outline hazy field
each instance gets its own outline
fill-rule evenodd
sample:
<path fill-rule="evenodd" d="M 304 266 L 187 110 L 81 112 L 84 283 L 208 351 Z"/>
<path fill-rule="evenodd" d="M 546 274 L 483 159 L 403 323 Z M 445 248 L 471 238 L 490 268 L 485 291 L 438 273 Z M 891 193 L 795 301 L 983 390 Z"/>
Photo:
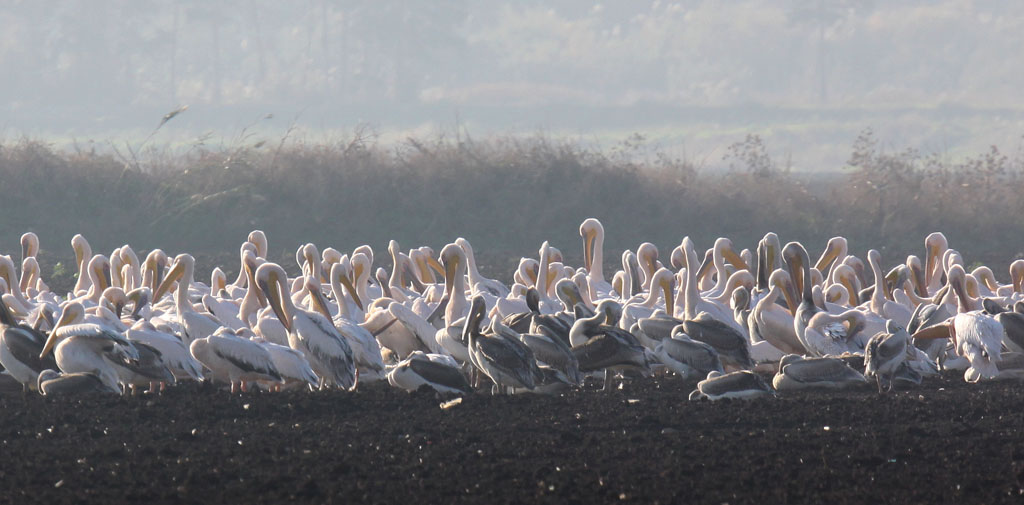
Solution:
<path fill-rule="evenodd" d="M 187 251 L 200 256 L 201 271 L 211 269 L 210 256 L 230 270 L 236 269 L 236 250 L 251 229 L 265 229 L 270 239 L 272 256 L 290 265 L 296 246 L 308 241 L 346 251 L 367 242 L 378 251 L 378 265 L 390 263 L 383 255 L 388 239 L 397 239 L 404 248 L 424 244 L 438 248 L 462 235 L 472 241 L 482 262 L 497 276 L 509 276 L 518 256 L 534 255 L 542 240 L 549 240 L 575 264 L 581 257 L 578 223 L 593 215 L 606 226 L 606 270 L 615 270 L 620 251 L 650 240 L 665 254 L 687 234 L 701 247 L 709 247 L 716 236 L 730 236 L 739 248 L 752 247 L 765 232 L 776 231 L 784 241 L 801 240 L 816 256 L 830 236 L 843 235 L 851 240 L 851 252 L 861 256 L 868 248 L 880 248 L 885 264 L 901 263 L 908 254 L 923 254 L 923 236 L 932 231 L 943 230 L 968 263 L 987 262 L 1003 278 L 1009 262 L 1024 252 L 1024 226 L 1018 218 L 1024 207 L 1017 197 L 1024 185 L 1021 156 L 1003 154 L 996 148 L 956 162 L 910 150 L 888 150 L 868 131 L 851 145 L 848 166 L 842 171 L 813 175 L 789 173 L 757 136 L 726 149 L 727 171 L 703 169 L 698 162 L 640 149 L 638 138 L 629 138 L 606 150 L 545 137 L 486 139 L 420 138 L 385 144 L 359 132 L 347 138 L 317 143 L 298 141 L 253 142 L 241 136 L 234 143 L 215 148 L 199 145 L 176 150 L 144 149 L 137 153 L 53 148 L 39 141 L 23 140 L 0 144 L 0 179 L 5 197 L 0 220 L 0 251 L 17 256 L 19 235 L 30 229 L 41 236 L 44 264 L 71 257 L 70 237 L 81 232 L 99 253 L 129 242 L 138 252 L 159 247 L 172 254 Z"/>

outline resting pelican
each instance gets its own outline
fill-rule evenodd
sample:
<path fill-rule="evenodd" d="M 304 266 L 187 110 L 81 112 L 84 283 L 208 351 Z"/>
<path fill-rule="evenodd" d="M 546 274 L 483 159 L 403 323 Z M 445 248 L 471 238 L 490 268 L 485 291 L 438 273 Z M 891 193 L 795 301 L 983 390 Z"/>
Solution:
<path fill-rule="evenodd" d="M 371 333 L 345 317 L 344 314 L 339 314 L 340 317 L 331 320 L 327 301 L 322 292 L 320 283 L 315 276 L 308 276 L 306 280 L 306 286 L 310 293 L 311 303 L 312 308 L 317 311 L 332 323 L 339 334 L 346 339 L 353 352 L 353 358 L 357 367 L 357 375 L 361 369 L 374 373 L 380 373 L 384 371 L 384 367 L 379 344 Z"/>
<path fill-rule="evenodd" d="M 844 360 L 837 358 L 808 358 L 795 354 L 790 354 L 783 357 L 779 364 L 779 370 L 773 379 L 773 386 L 778 391 L 813 389 L 836 389 L 859 385 L 868 382 L 864 375 L 850 367 Z"/>
<path fill-rule="evenodd" d="M 310 388 L 316 388 L 320 380 L 311 367 L 302 353 L 289 347 L 267 341 L 261 337 L 252 336 L 248 330 L 243 329 L 236 332 L 239 336 L 247 337 L 267 351 L 274 366 L 280 376 L 282 383 L 272 383 L 271 388 L 279 391 L 285 387 L 306 385 Z"/>
<path fill-rule="evenodd" d="M 486 309 L 486 305 L 482 296 L 475 296 L 472 301 L 469 313 L 463 330 L 468 346 L 470 363 L 493 381 L 496 387 L 520 388 L 533 389 L 535 385 L 535 377 L 533 372 L 537 367 L 536 363 L 529 361 L 531 353 L 525 346 L 499 336 L 487 336 L 480 333 L 480 326 Z M 523 354 L 525 349 L 529 354 Z"/>
<path fill-rule="evenodd" d="M 48 368 L 39 374 L 36 387 L 43 396 L 49 396 L 76 395 L 96 393 L 108 393 L 121 394 L 120 388 L 113 388 L 101 381 L 97 375 L 89 372 L 66 373 L 62 374 Z"/>
<path fill-rule="evenodd" d="M 555 372 L 555 377 L 558 381 L 574 385 L 580 385 L 584 382 L 580 372 L 578 360 L 567 343 L 546 325 L 535 325 L 537 333 L 520 333 L 519 338 L 526 346 L 532 350 L 538 363 Z"/>
<path fill-rule="evenodd" d="M 230 383 L 231 393 L 237 393 L 239 385 L 242 392 L 247 392 L 247 383 L 253 381 L 270 381 L 278 383 L 284 382 L 276 368 L 268 351 L 255 342 L 241 338 L 228 328 L 222 328 L 210 336 L 193 340 L 189 347 L 192 355 L 210 369 L 214 376 Z"/>
<path fill-rule="evenodd" d="M 344 337 L 340 335 L 331 321 L 318 312 L 305 311 L 296 307 L 289 295 L 285 271 L 279 265 L 267 262 L 257 269 L 256 280 L 263 290 L 273 311 L 288 332 L 289 347 L 301 351 L 306 357 L 314 371 L 321 377 L 321 388 L 331 385 L 349 389 L 356 385 L 355 365 L 352 350 Z"/>
<path fill-rule="evenodd" d="M 121 363 L 139 359 L 138 352 L 131 342 L 108 327 L 94 323 L 81 323 L 85 314 L 83 306 L 77 302 L 70 302 L 65 307 L 55 327 L 44 344 L 40 358 L 44 358 L 53 349 L 57 366 L 65 373 L 87 372 L 94 373 L 108 388 L 120 390 L 120 379 L 113 362 Z"/>
<path fill-rule="evenodd" d="M 713 371 L 724 372 L 718 352 L 712 346 L 692 339 L 684 333 L 681 327 L 677 327 L 673 332 L 672 336 L 661 341 L 654 350 L 655 356 L 671 370 L 679 375 L 684 379 L 689 379 L 697 377 L 706 377 L 708 373 Z"/>
<path fill-rule="evenodd" d="M 589 294 L 591 299 L 596 301 L 611 296 L 613 289 L 610 283 L 605 280 L 603 269 L 603 252 L 605 233 L 603 226 L 596 218 L 587 218 L 580 226 L 580 234 L 584 242 L 584 265 L 590 290 Z"/>
<path fill-rule="evenodd" d="M 908 348 L 910 344 L 910 337 L 906 330 L 890 320 L 886 326 L 886 331 L 877 334 L 871 338 L 865 351 L 865 377 L 875 376 L 878 385 L 879 393 L 883 392 L 882 380 L 884 376 L 888 383 L 887 391 L 891 391 L 893 384 L 893 377 L 899 367 L 906 361 Z"/>
<path fill-rule="evenodd" d="M 175 379 L 203 380 L 201 364 L 192 356 L 188 347 L 178 337 L 157 330 L 153 324 L 145 320 L 139 320 L 124 334 L 129 341 L 150 346 L 159 352 L 163 361 L 173 374 Z"/>
<path fill-rule="evenodd" d="M 766 383 L 760 375 L 746 370 L 726 374 L 716 371 L 709 372 L 706 379 L 698 383 L 697 389 L 690 393 L 689 400 L 703 399 L 716 400 L 729 398 L 734 399 L 749 399 L 774 393 L 772 387 Z"/>
<path fill-rule="evenodd" d="M 933 294 L 941 287 L 941 275 L 945 269 L 944 264 L 940 264 L 938 260 L 944 257 L 948 249 L 948 242 L 943 234 L 938 231 L 927 236 L 925 240 L 926 251 L 926 255 L 925 259 L 926 263 L 925 271 L 926 293 Z"/>
<path fill-rule="evenodd" d="M 472 390 L 465 377 L 454 363 L 449 360 L 441 359 L 446 357 L 438 355 L 429 355 L 415 350 L 405 359 L 390 369 L 387 374 L 388 381 L 393 386 L 412 392 L 424 386 L 429 387 L 440 393 L 459 394 L 470 394 Z"/>
<path fill-rule="evenodd" d="M 157 303 L 170 289 L 173 283 L 177 281 L 177 289 L 174 295 L 175 306 L 178 320 L 182 327 L 185 344 L 190 344 L 194 339 L 210 336 L 223 325 L 211 315 L 197 312 L 190 302 L 189 293 L 189 288 L 194 281 L 194 258 L 187 254 L 179 254 L 176 258 L 173 266 L 165 278 L 158 287 L 153 296 L 153 303 Z"/>
<path fill-rule="evenodd" d="M 617 318 L 613 314 L 619 306 L 611 299 L 606 299 L 599 302 L 596 313 L 592 318 L 578 317 L 574 323 L 570 332 L 570 341 L 581 372 L 587 372 L 604 370 L 604 387 L 606 391 L 611 389 L 610 371 L 638 370 L 642 373 L 649 373 L 650 365 L 645 349 L 634 335 L 613 325 L 617 323 Z M 581 305 L 577 305 L 577 314 L 583 310 Z"/>

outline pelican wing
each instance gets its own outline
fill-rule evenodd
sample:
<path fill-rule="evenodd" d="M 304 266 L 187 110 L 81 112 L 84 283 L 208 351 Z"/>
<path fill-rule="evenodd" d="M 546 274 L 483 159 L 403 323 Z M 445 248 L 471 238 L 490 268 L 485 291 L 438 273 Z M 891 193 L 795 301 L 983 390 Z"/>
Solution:
<path fill-rule="evenodd" d="M 698 383 L 698 388 L 700 392 L 711 398 L 715 398 L 730 395 L 737 395 L 745 393 L 769 393 L 773 389 L 758 375 L 749 371 L 739 371 L 707 379 Z"/>
<path fill-rule="evenodd" d="M 247 372 L 262 374 L 273 378 L 281 382 L 280 374 L 274 366 L 268 353 L 256 344 L 251 342 L 232 337 L 210 336 L 210 340 L 213 353 L 238 368 Z"/>
<path fill-rule="evenodd" d="M 662 341 L 663 350 L 673 359 L 694 368 L 704 374 L 714 370 L 721 371 L 723 370 L 720 358 L 717 351 L 709 345 L 701 342 L 686 338 L 667 338 Z"/>
<path fill-rule="evenodd" d="M 860 381 L 865 381 L 863 375 L 849 367 L 841 358 L 808 358 L 790 363 L 782 367 L 782 373 L 800 382 L 808 383 L 815 382 Z"/>
<path fill-rule="evenodd" d="M 442 385 L 468 393 L 472 391 L 465 377 L 458 369 L 427 359 L 410 359 L 407 364 L 414 372 L 429 382 Z"/>
<path fill-rule="evenodd" d="M 47 369 L 58 369 L 52 353 L 43 359 L 39 358 L 45 339 L 41 340 L 29 330 L 18 327 L 5 327 L 0 344 L 6 346 L 8 351 L 19 362 L 37 372 Z"/>

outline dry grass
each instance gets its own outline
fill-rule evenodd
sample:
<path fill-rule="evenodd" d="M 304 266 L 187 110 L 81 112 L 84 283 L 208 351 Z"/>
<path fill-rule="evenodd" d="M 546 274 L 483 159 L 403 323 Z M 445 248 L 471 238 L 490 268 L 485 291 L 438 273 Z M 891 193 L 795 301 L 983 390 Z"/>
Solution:
<path fill-rule="evenodd" d="M 849 164 L 841 174 L 811 176 L 793 174 L 767 156 L 759 138 L 751 136 L 727 150 L 728 171 L 702 170 L 691 162 L 655 154 L 640 162 L 616 149 L 604 151 L 540 136 L 486 140 L 410 139 L 399 145 L 379 145 L 373 135 L 359 130 L 351 139 L 314 144 L 298 141 L 244 145 L 216 148 L 196 146 L 184 153 L 147 151 L 126 157 L 83 150 L 56 150 L 39 141 L 23 140 L 0 146 L 0 182 L 4 199 L 0 221 L 0 252 L 15 253 L 20 234 L 28 229 L 40 234 L 44 250 L 58 258 L 70 256 L 69 239 L 82 232 L 102 252 L 127 242 L 140 251 L 160 247 L 171 253 L 186 251 L 230 260 L 249 230 L 266 230 L 275 256 L 287 258 L 298 244 L 309 241 L 346 250 L 367 242 L 383 253 L 387 240 L 397 238 L 403 246 L 429 244 L 437 248 L 461 235 L 470 238 L 484 259 L 510 272 L 510 258 L 534 252 L 541 241 L 550 240 L 572 259 L 581 255 L 577 227 L 585 217 L 600 217 L 608 232 L 606 261 L 614 266 L 617 252 L 651 240 L 665 252 L 687 234 L 700 246 L 709 246 L 716 236 L 730 236 L 739 247 L 752 247 L 765 232 L 776 231 L 784 241 L 802 240 L 816 255 L 830 236 L 845 235 L 858 255 L 869 247 L 880 249 L 887 264 L 923 250 L 923 236 L 932 231 L 943 230 L 969 262 L 989 262 L 998 273 L 1024 250 L 1024 204 L 1017 196 L 1024 187 L 1021 156 L 1006 156 L 996 149 L 955 163 L 913 151 L 885 152 L 868 130 L 854 142 Z"/>

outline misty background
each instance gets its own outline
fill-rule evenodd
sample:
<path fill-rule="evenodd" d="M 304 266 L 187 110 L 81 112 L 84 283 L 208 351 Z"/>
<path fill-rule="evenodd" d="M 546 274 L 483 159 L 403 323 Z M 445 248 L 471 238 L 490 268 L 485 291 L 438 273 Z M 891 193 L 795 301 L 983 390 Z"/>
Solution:
<path fill-rule="evenodd" d="M 1018 103 L 1024 76 L 1024 2 L 957 0 L 859 0 L 590 2 L 488 1 L 315 0 L 288 2 L 263 0 L 175 1 L 6 0 L 0 6 L 0 136 L 41 138 L 60 146 L 76 142 L 115 143 L 146 138 L 164 114 L 185 104 L 190 107 L 148 142 L 167 145 L 228 142 L 244 131 L 271 140 L 286 134 L 326 140 L 369 126 L 384 142 L 422 135 L 549 135 L 601 146 L 612 145 L 639 132 L 641 141 L 707 168 L 723 165 L 728 146 L 753 133 L 762 137 L 769 154 L 796 171 L 837 170 L 849 159 L 853 140 L 867 126 L 893 150 L 909 148 L 956 158 L 984 152 L 991 144 L 1013 153 L 1024 133 L 1024 112 Z"/>

